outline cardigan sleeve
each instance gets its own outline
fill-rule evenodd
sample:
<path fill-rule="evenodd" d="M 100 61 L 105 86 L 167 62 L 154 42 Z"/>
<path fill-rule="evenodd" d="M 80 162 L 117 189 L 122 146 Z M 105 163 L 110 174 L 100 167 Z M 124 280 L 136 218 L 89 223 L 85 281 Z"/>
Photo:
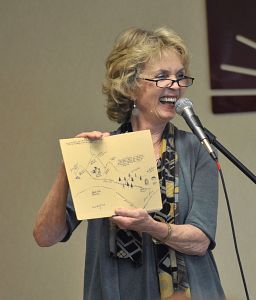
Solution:
<path fill-rule="evenodd" d="M 181 148 L 180 162 L 183 169 L 183 175 L 185 172 L 185 183 L 189 198 L 189 204 L 188 213 L 185 219 L 185 223 L 193 225 L 202 230 L 209 238 L 211 242 L 209 248 L 212 249 L 215 247 L 215 239 L 217 219 L 218 199 L 218 170 L 216 164 L 205 149 L 194 135 L 190 133 L 182 132 L 179 140 Z"/>
<path fill-rule="evenodd" d="M 66 235 L 62 240 L 61 242 L 66 242 L 71 237 L 72 233 L 81 222 L 81 221 L 77 219 L 74 207 L 73 201 L 70 190 L 69 190 L 67 199 L 66 214 L 66 222 L 68 229 L 68 231 Z"/>
<path fill-rule="evenodd" d="M 195 166 L 195 170 L 194 175 L 192 182 L 192 206 L 185 223 L 189 223 L 201 229 L 211 240 L 210 249 L 213 249 L 215 246 L 215 237 L 217 220 L 218 198 L 218 171 L 217 167 L 215 163 L 205 149 L 200 145 L 197 162 Z"/>

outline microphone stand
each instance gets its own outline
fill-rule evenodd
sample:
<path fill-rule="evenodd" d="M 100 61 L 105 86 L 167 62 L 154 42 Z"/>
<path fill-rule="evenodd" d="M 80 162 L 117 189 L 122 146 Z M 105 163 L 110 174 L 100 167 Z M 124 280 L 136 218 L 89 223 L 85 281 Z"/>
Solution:
<path fill-rule="evenodd" d="M 234 156 L 221 144 L 218 142 L 216 136 L 212 133 L 206 128 L 204 126 L 204 131 L 208 138 L 211 144 L 212 144 L 222 153 L 237 167 L 248 177 L 255 183 L 256 183 L 256 176 L 246 167 Z"/>
<path fill-rule="evenodd" d="M 254 174 L 249 170 L 234 156 L 222 145 L 216 140 L 216 136 L 211 133 L 208 129 L 204 128 L 203 129 L 205 133 L 208 138 L 209 142 L 215 146 L 221 152 L 236 166 L 247 176 L 255 183 L 256 183 L 256 178 Z M 242 265 L 238 248 L 236 236 L 233 219 L 230 205 L 227 192 L 225 185 L 224 178 L 222 172 L 220 168 L 218 168 L 220 173 L 221 178 L 223 185 L 224 192 L 229 215 L 234 244 L 235 248 L 235 251 L 237 258 L 240 271 L 247 300 L 250 300 L 250 298 L 243 269 Z"/>

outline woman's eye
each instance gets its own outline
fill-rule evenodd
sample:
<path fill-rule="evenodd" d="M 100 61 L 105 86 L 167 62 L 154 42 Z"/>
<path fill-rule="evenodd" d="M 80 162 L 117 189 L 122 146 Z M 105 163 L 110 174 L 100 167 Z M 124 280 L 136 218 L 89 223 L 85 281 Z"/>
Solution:
<path fill-rule="evenodd" d="M 183 73 L 177 75 L 177 79 L 184 78 L 185 76 L 185 74 L 181 74 Z"/>
<path fill-rule="evenodd" d="M 166 75 L 158 75 L 154 78 L 161 80 L 161 79 L 165 79 L 169 77 Z"/>

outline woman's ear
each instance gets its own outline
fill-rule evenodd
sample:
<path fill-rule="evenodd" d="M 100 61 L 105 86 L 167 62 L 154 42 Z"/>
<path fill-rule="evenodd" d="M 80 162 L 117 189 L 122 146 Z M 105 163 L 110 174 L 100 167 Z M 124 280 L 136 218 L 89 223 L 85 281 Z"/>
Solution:
<path fill-rule="evenodd" d="M 134 89 L 130 91 L 129 95 L 131 100 L 134 101 L 137 99 L 138 93 L 138 87 L 135 87 Z"/>

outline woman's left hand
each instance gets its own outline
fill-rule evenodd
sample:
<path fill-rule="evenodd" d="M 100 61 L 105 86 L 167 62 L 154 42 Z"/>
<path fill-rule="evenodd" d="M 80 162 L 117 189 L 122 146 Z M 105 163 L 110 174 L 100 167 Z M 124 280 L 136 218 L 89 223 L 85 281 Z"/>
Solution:
<path fill-rule="evenodd" d="M 158 240 L 165 240 L 169 232 L 168 227 L 166 223 L 156 221 L 148 214 L 146 210 L 142 209 L 126 209 L 120 208 L 115 210 L 116 215 L 112 217 L 112 220 L 119 228 L 133 230 L 141 233 L 145 232 L 149 234 L 154 238 Z M 210 240 L 202 230 L 192 225 L 188 224 L 182 224 L 180 225 L 172 224 L 172 229 L 170 238 L 164 243 L 174 249 L 180 252 L 190 255 L 197 255 L 201 256 L 205 254 L 210 244 Z"/>
<path fill-rule="evenodd" d="M 148 214 L 146 210 L 140 208 L 136 209 L 128 209 L 120 208 L 115 210 L 116 215 L 112 217 L 112 220 L 119 228 L 132 230 L 140 232 L 144 232 L 151 231 L 149 230 L 154 226 L 155 220 Z"/>

